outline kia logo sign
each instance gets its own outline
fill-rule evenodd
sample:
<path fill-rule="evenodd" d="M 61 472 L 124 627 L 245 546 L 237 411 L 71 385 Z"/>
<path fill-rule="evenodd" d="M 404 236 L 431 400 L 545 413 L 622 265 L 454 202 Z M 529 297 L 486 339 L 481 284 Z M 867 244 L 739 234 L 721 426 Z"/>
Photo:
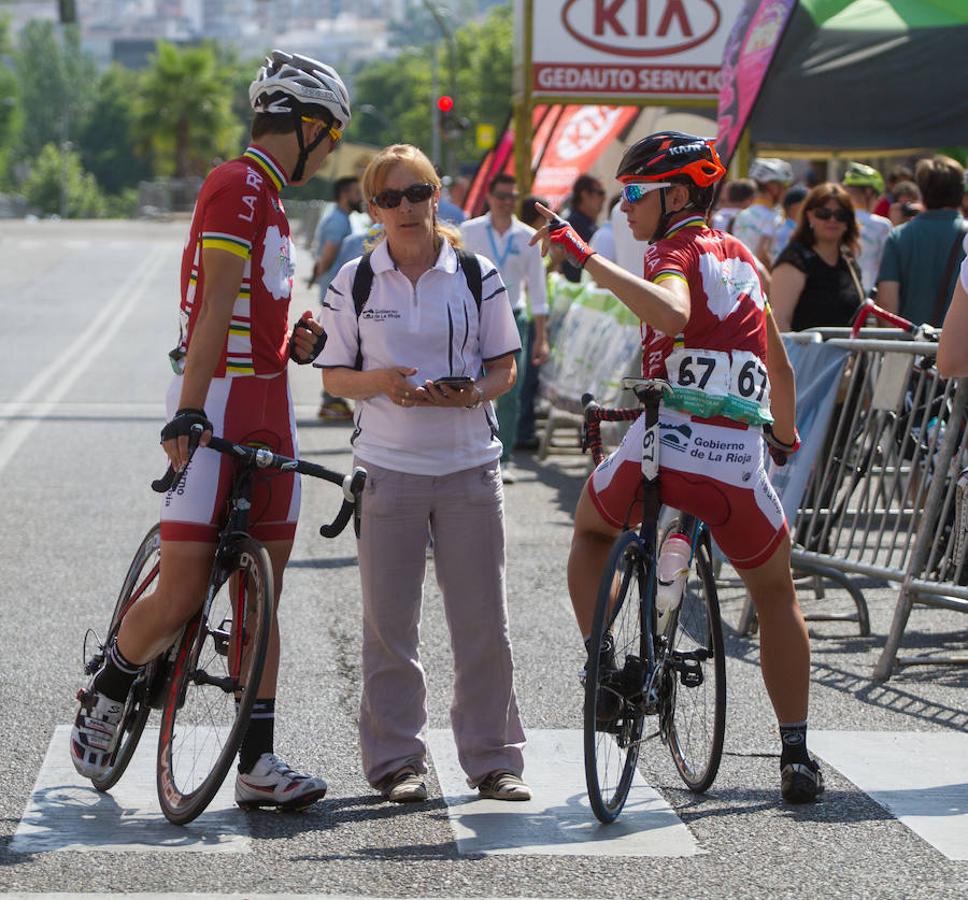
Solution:
<path fill-rule="evenodd" d="M 562 9 L 562 19 L 566 29 L 579 42 L 603 52 L 626 57 L 653 57 L 675 55 L 702 44 L 715 34 L 721 22 L 721 12 L 715 0 L 567 0 Z"/>

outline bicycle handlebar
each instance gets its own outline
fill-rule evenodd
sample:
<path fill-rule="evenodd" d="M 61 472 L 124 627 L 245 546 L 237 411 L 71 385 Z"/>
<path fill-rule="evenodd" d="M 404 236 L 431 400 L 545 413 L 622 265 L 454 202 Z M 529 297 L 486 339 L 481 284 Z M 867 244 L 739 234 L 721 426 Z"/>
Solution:
<path fill-rule="evenodd" d="M 911 321 L 904 317 L 886 310 L 879 306 L 871 299 L 867 299 L 859 307 L 854 319 L 851 330 L 851 339 L 856 339 L 867 320 L 871 316 L 905 331 L 912 335 L 916 340 L 938 341 L 940 331 L 929 324 L 916 325 Z"/>
<path fill-rule="evenodd" d="M 233 457 L 244 463 L 263 469 L 268 468 L 295 472 L 324 480 L 342 487 L 344 498 L 341 507 L 332 523 L 320 526 L 320 535 L 333 539 L 342 532 L 353 516 L 355 533 L 359 538 L 362 495 L 367 475 L 365 468 L 356 467 L 351 474 L 344 475 L 317 464 L 276 454 L 265 448 L 248 447 L 212 435 L 206 447 Z M 177 473 L 170 464 L 165 475 L 151 483 L 152 490 L 159 493 L 165 493 L 176 488 L 188 466 Z M 197 446 L 202 433 L 201 426 L 195 425 L 190 436 L 190 459 Z"/>

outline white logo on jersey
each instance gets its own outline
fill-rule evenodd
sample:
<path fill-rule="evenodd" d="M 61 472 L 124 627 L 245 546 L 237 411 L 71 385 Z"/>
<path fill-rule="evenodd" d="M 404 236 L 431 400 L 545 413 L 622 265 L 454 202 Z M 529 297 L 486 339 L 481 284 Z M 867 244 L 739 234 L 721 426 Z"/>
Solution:
<path fill-rule="evenodd" d="M 748 296 L 761 311 L 765 304 L 757 271 L 752 265 L 744 260 L 732 258 L 723 261 L 711 253 L 705 253 L 700 256 L 700 269 L 703 287 L 708 299 L 708 307 L 722 322 L 738 309 L 742 296 Z"/>
<path fill-rule="evenodd" d="M 294 268 L 294 248 L 289 236 L 282 235 L 278 227 L 273 225 L 266 229 L 262 259 L 262 281 L 268 292 L 277 300 L 288 299 L 291 293 Z"/>

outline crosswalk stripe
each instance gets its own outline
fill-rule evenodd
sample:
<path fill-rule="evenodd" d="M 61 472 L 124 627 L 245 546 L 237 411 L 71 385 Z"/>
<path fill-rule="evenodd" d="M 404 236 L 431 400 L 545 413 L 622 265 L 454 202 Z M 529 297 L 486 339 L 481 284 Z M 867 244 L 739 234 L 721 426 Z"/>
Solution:
<path fill-rule="evenodd" d="M 198 820 L 185 826 L 175 826 L 165 820 L 158 805 L 156 779 L 157 728 L 146 728 L 133 758 L 122 779 L 107 793 L 99 793 L 90 782 L 77 774 L 70 760 L 68 746 L 70 726 L 62 725 L 55 729 L 33 791 L 10 845 L 10 851 L 29 854 L 56 851 L 76 851 L 94 849 L 100 852 L 174 852 L 243 853 L 250 849 L 246 816 L 234 803 L 234 782 L 230 776 L 206 811 Z"/>
<path fill-rule="evenodd" d="M 477 792 L 467 786 L 450 729 L 429 731 L 429 745 L 459 852 L 466 855 L 549 855 L 634 857 L 685 857 L 702 853 L 694 837 L 663 798 L 636 773 L 625 809 L 617 821 L 605 827 L 595 819 L 588 802 L 583 774 L 582 732 L 577 730 L 528 730 L 524 776 L 534 792 L 534 799 L 523 803 L 477 799 Z"/>
<path fill-rule="evenodd" d="M 968 860 L 968 734 L 957 732 L 899 732 L 817 731 L 810 734 L 810 748 L 909 828 L 951 860 Z"/>

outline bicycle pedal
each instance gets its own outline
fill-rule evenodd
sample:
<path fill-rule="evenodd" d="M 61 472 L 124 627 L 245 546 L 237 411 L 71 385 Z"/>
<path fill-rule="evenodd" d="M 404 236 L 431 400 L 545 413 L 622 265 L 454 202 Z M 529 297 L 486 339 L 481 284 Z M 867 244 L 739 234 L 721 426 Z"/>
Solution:
<path fill-rule="evenodd" d="M 704 678 L 701 666 L 699 662 L 695 660 L 681 660 L 679 664 L 680 680 L 683 686 L 691 688 L 700 686 L 703 682 Z"/>

